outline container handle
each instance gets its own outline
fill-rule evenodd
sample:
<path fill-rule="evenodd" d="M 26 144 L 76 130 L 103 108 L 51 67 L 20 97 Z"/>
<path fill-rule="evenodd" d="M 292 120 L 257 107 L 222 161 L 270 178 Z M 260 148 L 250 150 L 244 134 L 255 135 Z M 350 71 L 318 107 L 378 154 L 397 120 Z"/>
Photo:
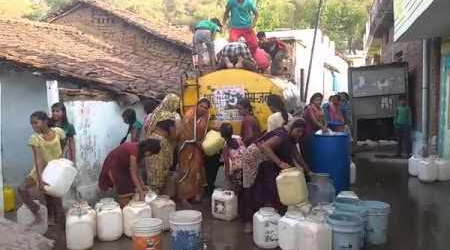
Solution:
<path fill-rule="evenodd" d="M 230 196 L 231 196 L 235 193 L 232 191 L 224 191 L 224 194 Z"/>

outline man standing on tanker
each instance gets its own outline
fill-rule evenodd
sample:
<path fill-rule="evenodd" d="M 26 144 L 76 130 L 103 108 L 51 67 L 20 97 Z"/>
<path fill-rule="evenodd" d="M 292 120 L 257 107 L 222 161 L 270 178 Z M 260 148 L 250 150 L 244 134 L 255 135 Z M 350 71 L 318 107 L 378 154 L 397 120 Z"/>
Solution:
<path fill-rule="evenodd" d="M 223 23 L 225 24 L 230 17 L 231 28 L 230 33 L 230 42 L 237 42 L 240 37 L 244 37 L 253 56 L 258 48 L 258 44 L 254 28 L 257 22 L 259 15 L 255 4 L 253 0 L 228 0 L 224 16 Z"/>

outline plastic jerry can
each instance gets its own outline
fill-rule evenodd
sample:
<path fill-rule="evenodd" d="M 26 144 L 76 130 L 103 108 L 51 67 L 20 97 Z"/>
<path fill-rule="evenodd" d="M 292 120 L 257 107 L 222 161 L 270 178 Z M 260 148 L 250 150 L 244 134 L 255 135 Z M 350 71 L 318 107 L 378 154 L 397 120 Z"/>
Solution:
<path fill-rule="evenodd" d="M 253 238 L 254 242 L 259 248 L 268 249 L 273 249 L 278 247 L 278 224 L 280 219 L 280 215 L 276 212 L 274 208 L 268 207 L 264 207 L 254 214 L 253 219 Z"/>
<path fill-rule="evenodd" d="M 234 192 L 230 190 L 215 189 L 212 195 L 212 203 L 211 207 L 212 211 L 212 215 L 216 218 L 224 220 L 230 221 L 236 218 L 238 214 L 238 199 Z"/>
<path fill-rule="evenodd" d="M 163 195 L 159 196 L 155 199 L 155 200 L 150 203 L 152 211 L 153 218 L 157 218 L 162 220 L 162 231 L 166 231 L 170 229 L 170 224 L 169 222 L 170 214 L 176 211 L 176 203 L 172 200 L 171 200 L 169 196 Z"/>
<path fill-rule="evenodd" d="M 10 212 L 15 210 L 16 208 L 16 197 L 14 189 L 11 186 L 7 185 L 3 187 L 4 206 L 4 211 L 6 212 Z"/>
<path fill-rule="evenodd" d="M 129 237 L 132 237 L 133 235 L 132 229 L 135 222 L 141 220 L 145 218 L 151 218 L 152 216 L 152 211 L 150 205 L 143 201 L 130 201 L 130 202 L 123 210 L 123 218 L 124 234 Z"/>
<path fill-rule="evenodd" d="M 70 210 L 67 218 L 66 219 L 66 243 L 67 249 L 72 250 L 83 250 L 90 249 L 94 243 L 95 231 L 92 225 L 95 224 L 95 218 L 91 216 L 90 209 L 78 207 Z"/>
<path fill-rule="evenodd" d="M 276 178 L 277 187 L 281 203 L 287 206 L 292 205 L 303 203 L 308 200 L 308 194 L 307 187 L 304 175 L 301 171 L 296 168 L 291 168 L 289 169 L 282 170 L 280 174 Z"/>
<path fill-rule="evenodd" d="M 100 241 L 114 241 L 118 239 L 122 236 L 123 232 L 123 224 L 122 211 L 118 204 L 111 203 L 99 207 L 97 215 L 97 235 Z"/>
<path fill-rule="evenodd" d="M 58 160 L 53 160 L 48 163 L 44 170 L 42 174 L 42 180 L 48 184 L 44 188 L 46 193 L 51 196 L 61 198 L 68 192 L 77 174 L 77 170 L 74 166 L 73 162 L 69 160 L 65 159 L 56 159 Z"/>

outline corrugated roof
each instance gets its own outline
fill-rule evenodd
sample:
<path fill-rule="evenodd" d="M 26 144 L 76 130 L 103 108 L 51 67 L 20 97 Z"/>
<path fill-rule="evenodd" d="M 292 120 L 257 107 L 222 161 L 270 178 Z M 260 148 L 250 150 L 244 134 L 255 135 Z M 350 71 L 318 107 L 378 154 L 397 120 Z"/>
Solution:
<path fill-rule="evenodd" d="M 19 19 L 0 19 L 0 59 L 3 59 L 38 69 L 44 70 L 64 76 L 68 76 L 86 81 L 116 92 L 126 92 L 148 97 L 158 98 L 170 92 L 178 93 L 178 79 L 165 75 L 165 71 L 169 71 L 168 66 L 158 60 L 141 62 L 140 56 L 127 53 L 125 56 L 120 50 L 78 30 L 68 27 Z"/>
<path fill-rule="evenodd" d="M 57 13 L 53 13 L 47 20 L 48 22 L 52 22 L 62 16 L 67 12 L 75 9 L 84 4 L 90 5 L 109 13 L 122 19 L 126 22 L 139 28 L 155 36 L 186 49 L 191 50 L 192 34 L 188 27 L 178 27 L 167 25 L 169 24 L 158 23 L 145 19 L 135 13 L 115 7 L 113 4 L 104 2 L 99 0 L 77 0 L 73 3 Z"/>

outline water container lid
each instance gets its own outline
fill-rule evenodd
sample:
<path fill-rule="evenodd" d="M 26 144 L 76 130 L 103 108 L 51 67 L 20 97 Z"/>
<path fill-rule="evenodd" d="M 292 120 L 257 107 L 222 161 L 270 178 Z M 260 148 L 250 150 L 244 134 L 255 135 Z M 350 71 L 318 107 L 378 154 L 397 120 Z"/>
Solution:
<path fill-rule="evenodd" d="M 380 213 L 381 214 L 385 214 L 390 213 L 391 208 L 390 204 L 384 202 L 378 201 L 364 201 L 363 204 L 367 207 L 368 207 L 370 215 L 371 214 L 376 214 Z"/>
<path fill-rule="evenodd" d="M 350 226 L 359 226 L 363 224 L 364 223 L 363 219 L 359 216 L 348 214 L 335 212 L 334 214 L 330 215 L 329 214 L 328 220 L 329 224 L 333 225 Z"/>
<path fill-rule="evenodd" d="M 348 133 L 344 132 L 334 132 L 331 134 L 316 134 L 315 132 L 314 137 L 347 137 L 349 136 Z"/>
<path fill-rule="evenodd" d="M 135 222 L 132 227 L 134 233 L 147 233 L 160 232 L 162 229 L 163 222 L 161 219 L 155 218 L 145 218 L 135 221 Z"/>
<path fill-rule="evenodd" d="M 85 208 L 81 207 L 77 207 L 70 211 L 69 215 L 72 216 L 80 216 L 88 214 L 88 210 Z"/>
<path fill-rule="evenodd" d="M 274 208 L 270 207 L 263 207 L 261 208 L 260 208 L 259 212 L 263 215 L 272 215 L 276 213 L 276 210 Z"/>
<path fill-rule="evenodd" d="M 177 224 L 184 224 L 189 225 L 195 223 L 200 223 L 202 220 L 202 214 L 200 211 L 192 210 L 179 210 L 181 211 L 172 212 L 169 217 L 169 219 L 170 223 Z"/>
<path fill-rule="evenodd" d="M 351 198 L 345 197 L 339 197 L 335 199 L 334 204 L 336 205 L 347 204 L 356 205 L 360 205 L 361 203 L 362 202 L 358 199 Z"/>
<path fill-rule="evenodd" d="M 163 200 L 169 200 L 170 198 L 170 196 L 168 195 L 158 195 L 156 199 Z"/>
<path fill-rule="evenodd" d="M 129 204 L 129 206 L 134 207 L 144 207 L 149 205 L 147 203 L 143 201 L 139 201 L 131 200 Z"/>
<path fill-rule="evenodd" d="M 288 218 L 296 219 L 300 219 L 304 218 L 303 214 L 299 211 L 288 211 L 285 213 L 285 217 Z"/>

